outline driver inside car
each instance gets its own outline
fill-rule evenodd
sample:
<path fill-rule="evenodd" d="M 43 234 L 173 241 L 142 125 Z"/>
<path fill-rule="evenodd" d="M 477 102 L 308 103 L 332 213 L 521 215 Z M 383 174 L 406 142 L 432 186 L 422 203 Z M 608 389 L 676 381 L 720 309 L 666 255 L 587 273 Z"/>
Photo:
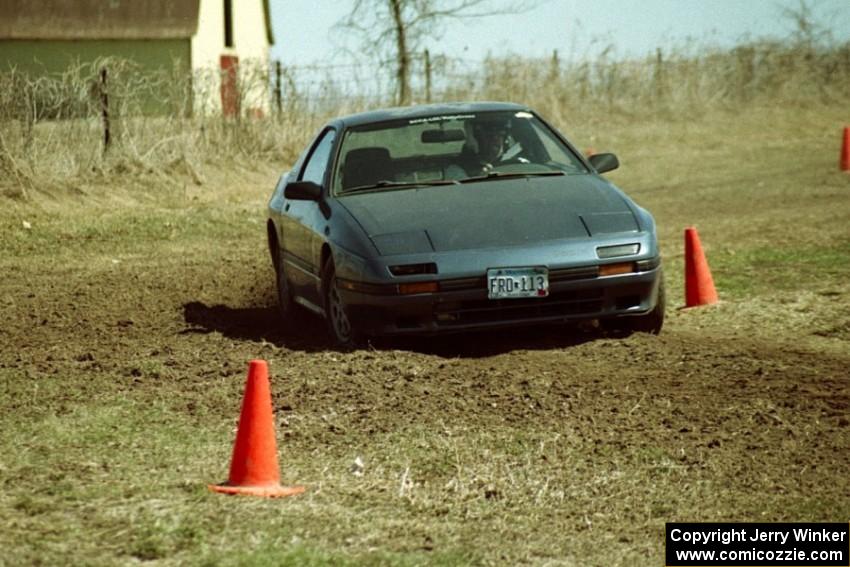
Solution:
<path fill-rule="evenodd" d="M 463 148 L 464 160 L 463 166 L 469 176 L 476 176 L 485 175 L 493 171 L 499 165 L 514 161 L 524 163 L 528 163 L 527 159 L 522 156 L 523 147 L 512 134 L 509 122 L 501 121 L 488 120 L 474 122 L 471 129 L 475 142 L 474 148 Z"/>
<path fill-rule="evenodd" d="M 446 178 L 455 179 L 485 175 L 493 171 L 496 166 L 511 158 L 528 163 L 525 159 L 515 157 L 523 147 L 515 142 L 509 149 L 509 143 L 511 139 L 509 123 L 503 121 L 485 120 L 474 122 L 467 127 L 467 132 L 471 132 L 474 143 L 465 145 L 461 153 L 460 166 L 453 165 L 446 169 Z"/>
<path fill-rule="evenodd" d="M 504 124 L 493 122 L 486 122 L 474 126 L 473 131 L 477 144 L 478 149 L 477 156 L 481 165 L 493 165 L 499 162 L 505 151 L 505 143 L 507 136 L 507 129 Z"/>

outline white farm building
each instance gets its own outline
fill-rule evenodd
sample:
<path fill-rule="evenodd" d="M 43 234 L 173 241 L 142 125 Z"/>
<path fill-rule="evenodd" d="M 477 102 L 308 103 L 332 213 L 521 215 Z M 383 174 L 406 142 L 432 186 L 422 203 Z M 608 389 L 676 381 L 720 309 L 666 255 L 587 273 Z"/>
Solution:
<path fill-rule="evenodd" d="M 0 0 L 0 72 L 14 70 L 34 74 L 61 73 L 71 65 L 95 61 L 106 56 L 132 61 L 141 71 L 176 70 L 192 76 L 193 111 L 259 115 L 269 111 L 268 79 L 269 47 L 273 44 L 268 0 Z"/>

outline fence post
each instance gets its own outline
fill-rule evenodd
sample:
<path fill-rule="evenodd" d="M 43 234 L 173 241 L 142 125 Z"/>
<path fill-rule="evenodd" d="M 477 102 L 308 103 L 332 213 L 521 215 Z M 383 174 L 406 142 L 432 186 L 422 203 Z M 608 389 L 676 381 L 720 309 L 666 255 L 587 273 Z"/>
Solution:
<path fill-rule="evenodd" d="M 424 53 L 425 81 L 425 93 L 426 103 L 431 103 L 432 99 L 431 86 L 432 75 L 432 71 L 429 50 L 425 48 Z"/>
<path fill-rule="evenodd" d="M 655 74 L 654 79 L 655 85 L 656 103 L 664 98 L 664 63 L 662 50 L 659 46 L 656 51 L 656 55 Z"/>
<path fill-rule="evenodd" d="M 276 108 L 279 117 L 282 113 L 282 84 L 281 86 L 282 74 L 281 64 L 280 60 L 275 60 L 275 82 L 274 93 Z"/>
<path fill-rule="evenodd" d="M 107 152 L 111 142 L 109 108 L 109 102 L 107 90 L 107 67 L 102 67 L 100 71 L 99 88 L 101 111 L 103 130 L 103 154 Z"/>
<path fill-rule="evenodd" d="M 550 68 L 549 79 L 550 83 L 555 83 L 559 80 L 560 76 L 560 62 L 558 50 L 554 48 L 552 55 L 550 63 Z"/>

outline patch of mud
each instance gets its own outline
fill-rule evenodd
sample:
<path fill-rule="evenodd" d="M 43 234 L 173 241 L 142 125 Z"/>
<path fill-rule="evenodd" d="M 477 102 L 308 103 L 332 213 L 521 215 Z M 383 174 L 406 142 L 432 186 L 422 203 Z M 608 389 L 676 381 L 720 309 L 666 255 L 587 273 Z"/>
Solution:
<path fill-rule="evenodd" d="M 762 313 L 757 306 L 727 303 L 704 310 L 672 310 L 666 330 L 659 336 L 613 337 L 563 326 L 399 340 L 381 339 L 353 352 L 339 351 L 329 343 L 322 320 L 305 314 L 295 324 L 281 325 L 275 308 L 272 275 L 261 246 L 223 248 L 193 260 L 163 259 L 141 269 L 129 263 L 94 263 L 78 271 L 50 264 L 41 270 L 11 270 L 0 284 L 3 344 L 0 367 L 12 369 L 34 384 L 41 380 L 65 380 L 72 384 L 62 400 L 47 401 L 53 411 L 69 411 L 75 403 L 110 389 L 161 399 L 189 415 L 231 419 L 248 359 L 269 359 L 274 379 L 274 401 L 283 435 L 294 445 L 340 451 L 393 432 L 421 427 L 459 431 L 499 426 L 548 428 L 608 451 L 645 446 L 648 453 L 661 449 L 688 466 L 710 467 L 712 454 L 723 454 L 730 464 L 748 454 L 773 462 L 780 453 L 801 467 L 817 467 L 828 477 L 837 472 L 835 455 L 850 451 L 850 351 L 817 349 L 817 344 L 796 340 L 815 325 L 797 304 L 778 306 L 776 312 Z M 819 319 L 824 335 L 835 341 L 847 340 L 847 319 Z M 791 322 L 760 334 L 757 329 L 777 320 L 789 306 Z M 791 332 L 796 316 L 804 318 L 806 332 Z"/>

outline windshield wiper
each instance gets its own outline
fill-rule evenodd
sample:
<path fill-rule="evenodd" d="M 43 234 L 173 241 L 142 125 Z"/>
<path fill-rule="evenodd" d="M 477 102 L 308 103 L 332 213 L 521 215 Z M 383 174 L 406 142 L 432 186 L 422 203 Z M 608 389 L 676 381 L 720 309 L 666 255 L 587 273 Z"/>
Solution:
<path fill-rule="evenodd" d="M 465 178 L 458 181 L 461 183 L 474 182 L 497 178 L 527 177 L 548 176 L 561 176 L 566 174 L 562 171 L 530 172 L 506 172 L 492 171 L 484 175 Z"/>
<path fill-rule="evenodd" d="M 373 184 L 353 187 L 346 189 L 341 193 L 342 195 L 359 192 L 387 190 L 402 188 L 411 188 L 425 186 L 454 185 L 459 184 L 458 180 L 438 179 L 433 180 L 406 182 L 383 180 Z"/>

